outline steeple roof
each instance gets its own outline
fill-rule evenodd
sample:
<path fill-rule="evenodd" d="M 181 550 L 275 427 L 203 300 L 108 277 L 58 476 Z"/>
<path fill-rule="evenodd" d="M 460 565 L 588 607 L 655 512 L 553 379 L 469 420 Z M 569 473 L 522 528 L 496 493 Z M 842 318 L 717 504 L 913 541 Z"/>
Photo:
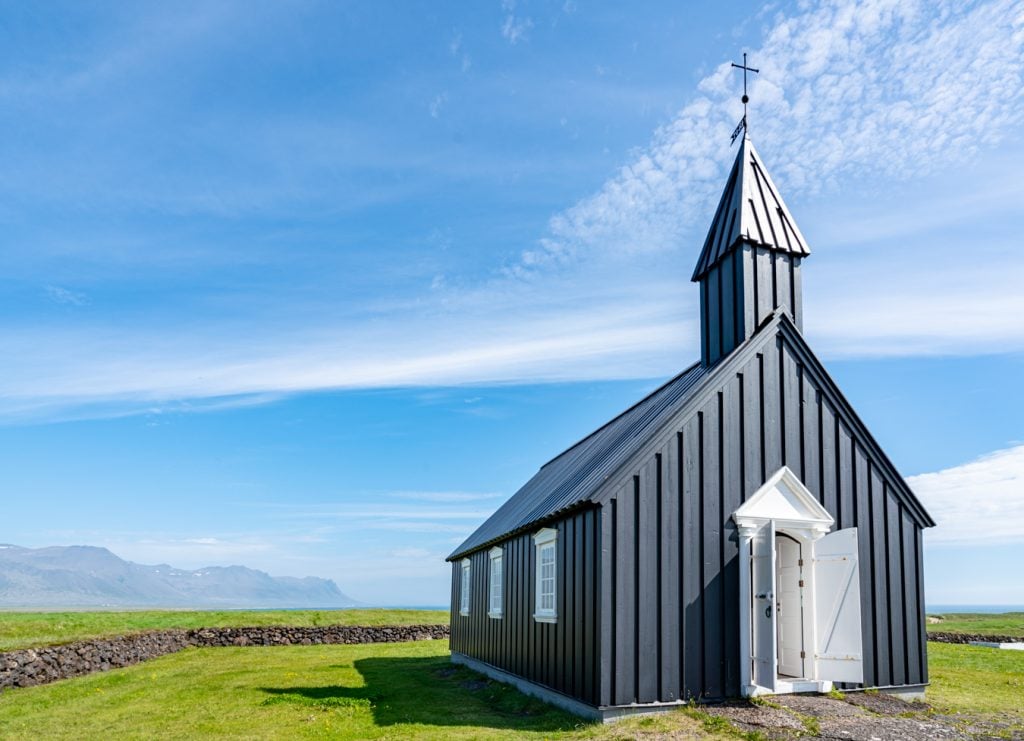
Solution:
<path fill-rule="evenodd" d="M 734 247 L 741 241 L 802 257 L 810 254 L 809 248 L 749 138 L 745 134 L 691 279 L 696 282 Z"/>

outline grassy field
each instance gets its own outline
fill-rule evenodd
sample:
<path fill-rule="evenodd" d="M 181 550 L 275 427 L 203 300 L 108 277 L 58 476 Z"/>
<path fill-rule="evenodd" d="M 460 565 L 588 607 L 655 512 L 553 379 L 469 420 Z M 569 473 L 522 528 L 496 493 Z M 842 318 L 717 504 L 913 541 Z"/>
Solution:
<path fill-rule="evenodd" d="M 953 632 L 1011 636 L 1024 638 L 1024 613 L 1018 612 L 996 614 L 976 613 L 951 613 L 929 616 L 941 618 L 941 623 L 928 623 L 927 628 L 929 632 Z"/>
<path fill-rule="evenodd" d="M 948 709 L 955 712 L 1005 714 L 1013 716 L 1016 721 L 1024 725 L 1024 651 L 1003 650 L 965 645 L 928 643 L 930 682 L 926 692 L 928 702 L 941 709 Z"/>
<path fill-rule="evenodd" d="M 412 737 L 422 739 L 629 739 L 656 737 L 715 739 L 751 738 L 695 708 L 653 717 L 632 719 L 610 726 L 587 723 L 449 662 L 446 640 L 393 644 L 189 649 L 132 667 L 0 694 L 0 738 L 194 738 L 198 737 L 383 739 Z M 989 721 L 998 725 L 1000 737 L 1024 733 L 1024 652 L 929 643 L 930 682 L 926 695 L 936 714 L 957 714 L 957 726 Z M 345 611 L 349 622 L 392 622 L 395 614 Z M 221 615 L 244 622 L 253 615 L 272 621 L 275 613 L 198 613 L 202 616 Z M 296 614 L 312 625 L 315 613 L 277 613 L 294 624 Z M 175 615 L 194 621 L 197 613 L 156 613 L 162 622 Z M 408 622 L 423 622 L 422 613 L 411 612 Z M 148 613 L 107 613 L 124 618 Z"/>
<path fill-rule="evenodd" d="M 348 609 L 345 610 L 191 611 L 162 610 L 93 612 L 89 611 L 57 612 L 0 612 L 0 651 L 55 644 L 153 629 L 173 628 L 228 627 L 284 625 L 300 626 L 343 625 L 382 625 L 443 624 L 448 622 L 448 611 L 432 610 Z M 985 614 L 962 613 L 943 615 L 941 623 L 927 625 L 929 631 L 963 632 L 1024 637 L 1024 613 Z"/>
<path fill-rule="evenodd" d="M 110 736 L 121 738 L 187 738 L 221 736 L 253 738 L 414 738 L 604 739 L 658 736 L 711 739 L 744 738 L 721 722 L 693 709 L 649 718 L 632 719 L 612 726 L 592 725 L 449 663 L 444 640 L 397 644 L 191 649 L 124 669 L 0 694 L 0 738 L 72 738 Z M 967 718 L 992 717 L 1024 729 L 1024 654 L 965 646 L 929 644 L 932 683 L 927 698 L 940 712 L 963 712 Z"/>
<path fill-rule="evenodd" d="M 153 629 L 219 627 L 265 626 L 384 625 L 437 624 L 448 623 L 448 612 L 436 610 L 348 609 L 344 610 L 264 611 L 173 611 L 169 610 L 90 612 L 0 612 L 0 651 L 65 643 L 92 638 L 117 635 Z"/>
<path fill-rule="evenodd" d="M 612 727 L 590 724 L 469 671 L 449 664 L 446 640 L 396 644 L 190 649 L 125 669 L 0 694 L 0 735 L 4 738 L 195 738 L 199 737 L 384 739 L 389 738 L 448 739 L 595 739 L 628 738 L 647 733 L 673 732 L 676 738 L 736 739 L 738 735 L 698 711 L 678 712 L 665 717 L 630 720 Z"/>

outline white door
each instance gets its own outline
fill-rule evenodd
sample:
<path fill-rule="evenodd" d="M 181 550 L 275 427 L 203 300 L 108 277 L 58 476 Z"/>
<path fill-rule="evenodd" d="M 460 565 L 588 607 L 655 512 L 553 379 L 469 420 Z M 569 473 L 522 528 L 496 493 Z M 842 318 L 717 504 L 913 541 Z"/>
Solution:
<path fill-rule="evenodd" d="M 815 679 L 857 683 L 863 681 L 862 634 L 857 528 L 847 528 L 830 533 L 813 543 L 814 596 L 815 604 Z"/>
<path fill-rule="evenodd" d="M 776 539 L 776 598 L 779 674 L 794 677 L 804 677 L 803 652 L 803 600 L 801 556 L 801 545 L 790 537 L 780 534 Z"/>
<path fill-rule="evenodd" d="M 770 690 L 774 690 L 777 671 L 776 664 L 775 636 L 774 583 L 775 541 L 774 522 L 770 521 L 759 528 L 751 540 L 750 572 L 751 576 L 751 648 L 752 670 L 751 675 L 753 683 Z"/>

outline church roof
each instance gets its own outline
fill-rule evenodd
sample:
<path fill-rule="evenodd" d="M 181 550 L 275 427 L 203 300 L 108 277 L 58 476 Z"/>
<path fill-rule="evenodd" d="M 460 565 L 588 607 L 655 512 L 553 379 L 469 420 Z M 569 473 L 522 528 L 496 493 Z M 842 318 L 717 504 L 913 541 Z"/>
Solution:
<path fill-rule="evenodd" d="M 592 499 L 604 482 L 640 448 L 657 429 L 679 410 L 709 373 L 709 369 L 696 363 L 657 389 L 649 395 L 547 463 L 475 532 L 448 557 L 454 559 L 477 549 L 497 539 Z"/>
<path fill-rule="evenodd" d="M 601 503 L 602 486 L 634 457 L 675 415 L 702 399 L 702 390 L 714 387 L 721 379 L 734 373 L 769 341 L 781 332 L 798 359 L 818 378 L 823 390 L 884 471 L 889 471 L 893 494 L 922 527 L 935 526 L 934 522 L 862 423 L 811 350 L 786 311 L 777 311 L 771 320 L 731 354 L 728 360 L 711 367 L 696 363 L 612 420 L 547 463 L 447 558 L 454 560 L 509 536 L 540 524 L 586 503 Z"/>
<path fill-rule="evenodd" d="M 749 138 L 744 136 L 691 280 L 697 281 L 741 241 L 802 257 L 811 254 L 807 244 Z"/>

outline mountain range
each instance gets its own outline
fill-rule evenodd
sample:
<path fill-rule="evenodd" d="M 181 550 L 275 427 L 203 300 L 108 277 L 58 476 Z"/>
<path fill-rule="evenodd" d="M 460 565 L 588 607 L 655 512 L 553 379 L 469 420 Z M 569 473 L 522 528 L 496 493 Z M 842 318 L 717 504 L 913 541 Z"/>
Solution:
<path fill-rule="evenodd" d="M 0 548 L 0 608 L 140 607 L 241 608 L 325 608 L 350 607 L 359 604 L 339 590 L 334 581 L 315 577 L 273 577 L 264 572 L 240 566 L 214 566 L 193 570 L 178 569 L 166 564 L 144 565 L 123 560 L 106 548 L 89 546 L 57 546 L 34 549 L 4 544 Z"/>

